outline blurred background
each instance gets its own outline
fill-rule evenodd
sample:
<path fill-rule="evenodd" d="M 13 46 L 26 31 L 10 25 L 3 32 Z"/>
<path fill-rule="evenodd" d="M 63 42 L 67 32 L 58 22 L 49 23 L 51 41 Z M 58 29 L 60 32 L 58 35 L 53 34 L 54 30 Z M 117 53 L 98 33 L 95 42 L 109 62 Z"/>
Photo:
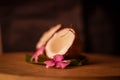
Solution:
<path fill-rule="evenodd" d="M 82 40 L 84 44 L 84 52 L 90 52 L 108 54 L 116 55 L 120 55 L 120 42 L 119 36 L 120 38 L 119 32 L 120 28 L 119 19 L 120 11 L 119 13 L 120 7 L 119 2 L 116 0 L 104 1 L 106 0 L 0 0 L 0 33 L 1 37 L 0 39 L 1 51 L 6 52 L 29 51 L 33 51 L 35 50 L 35 46 L 37 42 L 43 33 L 44 32 L 50 28 L 50 27 L 60 23 L 64 25 L 69 25 L 73 24 L 74 27 L 79 34 L 79 36 Z"/>

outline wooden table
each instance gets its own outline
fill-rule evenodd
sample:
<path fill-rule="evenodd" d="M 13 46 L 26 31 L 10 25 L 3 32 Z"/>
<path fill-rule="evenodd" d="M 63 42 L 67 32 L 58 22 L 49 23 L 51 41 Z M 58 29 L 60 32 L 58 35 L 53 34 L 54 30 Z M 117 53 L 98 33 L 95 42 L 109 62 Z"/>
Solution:
<path fill-rule="evenodd" d="M 18 52 L 20 53 L 15 52 L 17 53 L 1 54 L 0 57 L 0 80 L 107 80 L 120 80 L 120 58 L 119 56 L 115 56 L 95 54 L 85 54 L 85 55 L 88 59 L 89 60 L 88 64 L 82 66 L 78 66 L 66 69 L 58 69 L 52 68 L 46 69 L 45 66 L 41 65 L 36 65 L 25 62 L 25 58 L 26 54 L 29 54 L 29 52 Z"/>

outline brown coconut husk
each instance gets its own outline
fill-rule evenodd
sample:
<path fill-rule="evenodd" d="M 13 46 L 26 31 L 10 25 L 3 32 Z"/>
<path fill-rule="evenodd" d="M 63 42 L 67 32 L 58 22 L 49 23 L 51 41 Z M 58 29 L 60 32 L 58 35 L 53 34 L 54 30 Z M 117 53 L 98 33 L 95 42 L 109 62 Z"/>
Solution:
<path fill-rule="evenodd" d="M 72 31 L 75 36 L 75 38 L 73 42 L 73 43 L 67 51 L 63 56 L 66 58 L 70 58 L 68 59 L 73 58 L 79 58 L 81 56 L 82 48 L 83 44 L 82 46 L 82 42 L 79 36 L 78 35 L 78 34 L 75 30 L 73 26 L 69 25 L 71 26 L 63 26 L 62 24 L 62 26 L 59 30 L 54 33 L 54 34 L 58 32 L 63 29 L 67 28 L 71 29 L 71 33 Z M 48 39 L 48 42 L 46 44 L 50 41 Z M 52 38 L 52 37 L 51 36 L 51 38 Z M 46 56 L 47 56 L 47 55 L 46 54 Z M 49 57 L 48 56 L 48 58 L 49 58 Z"/>
<path fill-rule="evenodd" d="M 75 33 L 75 39 L 72 45 L 69 49 L 67 53 L 65 55 L 66 58 L 79 58 L 81 55 L 81 53 L 83 49 L 83 45 L 81 40 L 78 34 L 72 25 L 71 25 L 69 26 L 67 27 L 69 28 L 71 28 L 75 31 L 74 35 Z"/>

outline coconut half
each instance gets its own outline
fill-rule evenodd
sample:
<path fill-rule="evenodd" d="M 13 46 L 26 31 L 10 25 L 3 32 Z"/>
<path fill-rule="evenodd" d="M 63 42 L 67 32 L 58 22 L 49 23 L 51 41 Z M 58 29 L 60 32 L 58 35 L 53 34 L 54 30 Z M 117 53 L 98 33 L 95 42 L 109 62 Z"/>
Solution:
<path fill-rule="evenodd" d="M 75 37 L 77 37 L 74 29 L 70 28 L 64 28 L 60 30 L 54 34 L 52 38 L 48 41 L 46 45 L 46 49 L 45 49 L 47 57 L 52 59 L 53 57 L 54 56 L 58 54 L 66 56 L 69 58 L 73 58 L 78 57 L 81 51 L 81 44 L 79 39 L 77 38 Z M 75 42 L 76 41 L 78 42 Z"/>
<path fill-rule="evenodd" d="M 80 55 L 82 50 L 82 44 L 80 39 L 75 31 L 72 27 L 73 26 L 65 27 L 64 27 L 60 24 L 57 25 L 51 28 L 43 34 L 39 41 L 38 42 L 36 46 L 37 50 L 31 58 L 31 61 L 35 60 L 36 63 L 38 61 L 38 57 L 39 55 L 43 55 L 44 51 L 46 56 L 47 57 L 51 59 L 53 59 L 54 56 L 58 54 L 61 55 L 62 55 L 67 58 L 78 58 L 82 55 Z"/>
<path fill-rule="evenodd" d="M 42 46 L 46 44 L 48 40 L 52 37 L 55 32 L 59 30 L 57 29 L 60 29 L 62 25 L 60 24 L 58 24 L 52 27 L 42 35 L 42 36 L 38 42 L 36 46 L 37 50 L 38 49 Z"/>

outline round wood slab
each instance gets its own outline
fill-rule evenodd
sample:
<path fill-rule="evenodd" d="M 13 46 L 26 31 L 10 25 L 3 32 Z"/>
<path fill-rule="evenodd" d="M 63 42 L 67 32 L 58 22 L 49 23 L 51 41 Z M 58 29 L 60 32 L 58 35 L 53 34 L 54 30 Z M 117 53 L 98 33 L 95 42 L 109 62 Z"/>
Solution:
<path fill-rule="evenodd" d="M 102 79 L 100 80 L 107 79 L 114 79 L 114 80 L 119 78 L 120 76 L 120 57 L 114 56 L 103 55 L 97 54 L 85 54 L 85 55 L 88 59 L 88 64 L 82 66 L 78 66 L 72 67 L 65 69 L 58 69 L 52 68 L 46 69 L 45 66 L 41 65 L 37 65 L 28 63 L 25 61 L 25 58 L 26 54 L 30 54 L 27 52 L 16 53 L 18 52 L 14 53 L 10 53 L 2 54 L 0 56 L 0 80 L 32 80 L 36 80 L 40 79 L 45 80 L 81 80 L 79 79 L 86 80 L 95 80 Z"/>

